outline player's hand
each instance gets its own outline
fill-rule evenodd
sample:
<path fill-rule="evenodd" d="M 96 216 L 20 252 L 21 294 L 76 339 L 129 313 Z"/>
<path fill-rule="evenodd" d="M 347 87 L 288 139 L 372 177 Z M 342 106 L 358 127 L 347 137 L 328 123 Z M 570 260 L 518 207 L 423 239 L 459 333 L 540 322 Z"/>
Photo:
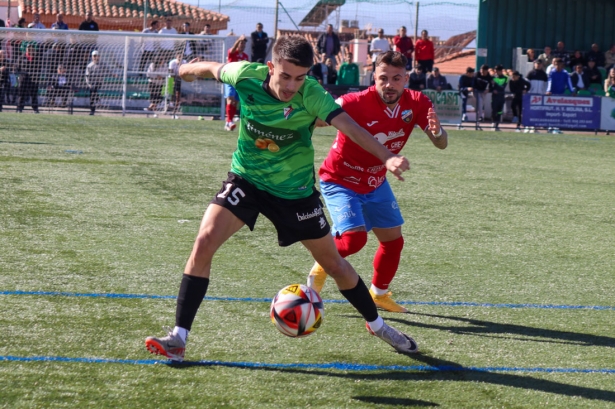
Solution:
<path fill-rule="evenodd" d="M 405 171 L 410 169 L 410 165 L 408 160 L 403 156 L 399 155 L 395 155 L 386 160 L 385 165 L 388 171 L 394 174 L 397 179 L 401 181 L 405 181 L 401 174 Z"/>
<path fill-rule="evenodd" d="M 430 107 L 427 115 L 428 121 L 428 128 L 431 132 L 434 135 L 439 133 L 441 129 L 441 124 L 437 115 L 434 109 Z"/>

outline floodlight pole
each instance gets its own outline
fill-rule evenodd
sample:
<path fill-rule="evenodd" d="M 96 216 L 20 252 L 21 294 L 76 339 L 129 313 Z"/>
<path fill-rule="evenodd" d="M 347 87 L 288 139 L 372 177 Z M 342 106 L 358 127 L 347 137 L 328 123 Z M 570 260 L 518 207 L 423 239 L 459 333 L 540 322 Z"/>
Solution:
<path fill-rule="evenodd" d="M 418 38 L 418 31 L 419 13 L 419 2 L 416 2 L 415 21 L 415 26 L 414 41 L 415 45 Z"/>
<path fill-rule="evenodd" d="M 275 8 L 274 27 L 274 37 L 277 41 L 278 22 L 278 16 L 279 4 L 279 0 L 276 0 L 275 3 Z"/>
<path fill-rule="evenodd" d="M 147 23 L 148 5 L 148 0 L 144 0 L 144 13 L 143 26 L 143 30 L 147 29 Z"/>

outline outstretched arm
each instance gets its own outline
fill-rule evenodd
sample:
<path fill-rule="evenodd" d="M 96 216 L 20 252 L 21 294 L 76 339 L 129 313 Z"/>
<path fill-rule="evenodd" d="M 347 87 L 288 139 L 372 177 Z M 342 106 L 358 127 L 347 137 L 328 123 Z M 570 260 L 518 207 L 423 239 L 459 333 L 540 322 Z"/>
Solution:
<path fill-rule="evenodd" d="M 332 119 L 331 124 L 368 152 L 380 159 L 389 171 L 394 174 L 396 178 L 403 181 L 402 173 L 410 168 L 410 164 L 406 158 L 402 156 L 393 154 L 383 145 L 379 142 L 368 132 L 357 124 L 347 113 L 343 112 Z"/>
<path fill-rule="evenodd" d="M 225 64 L 216 62 L 199 62 L 197 58 L 188 63 L 180 65 L 179 74 L 182 79 L 187 82 L 191 82 L 199 78 L 214 78 L 219 80 L 220 71 Z"/>

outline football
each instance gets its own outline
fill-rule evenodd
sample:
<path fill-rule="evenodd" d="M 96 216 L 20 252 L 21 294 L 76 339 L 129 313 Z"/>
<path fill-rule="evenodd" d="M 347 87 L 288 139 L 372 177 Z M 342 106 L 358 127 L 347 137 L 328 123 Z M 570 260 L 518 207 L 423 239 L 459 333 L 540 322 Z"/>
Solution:
<path fill-rule="evenodd" d="M 309 335 L 316 331 L 321 326 L 324 315 L 324 307 L 323 302 L 318 293 L 305 285 L 299 284 L 294 284 L 285 287 L 279 291 L 272 301 L 270 311 L 271 320 L 278 330 L 283 334 L 290 337 L 301 337 Z"/>

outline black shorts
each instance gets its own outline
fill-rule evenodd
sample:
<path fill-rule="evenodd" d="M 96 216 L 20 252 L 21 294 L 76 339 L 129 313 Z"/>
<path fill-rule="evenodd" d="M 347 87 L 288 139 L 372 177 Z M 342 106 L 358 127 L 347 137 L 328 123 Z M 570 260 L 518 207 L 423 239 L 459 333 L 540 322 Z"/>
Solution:
<path fill-rule="evenodd" d="M 180 77 L 176 77 L 175 79 L 174 77 L 174 83 L 173 90 L 174 88 L 174 93 L 181 93 L 181 89 L 182 81 Z"/>
<path fill-rule="evenodd" d="M 280 246 L 288 246 L 298 241 L 322 238 L 330 233 L 330 226 L 324 213 L 323 205 L 320 199 L 320 194 L 314 187 L 312 195 L 304 199 L 283 199 L 257 188 L 239 175 L 229 172 L 227 180 L 223 184 L 221 189 L 211 202 L 229 210 L 253 231 L 259 213 L 261 213 L 273 223 L 278 234 L 278 242 Z"/>

